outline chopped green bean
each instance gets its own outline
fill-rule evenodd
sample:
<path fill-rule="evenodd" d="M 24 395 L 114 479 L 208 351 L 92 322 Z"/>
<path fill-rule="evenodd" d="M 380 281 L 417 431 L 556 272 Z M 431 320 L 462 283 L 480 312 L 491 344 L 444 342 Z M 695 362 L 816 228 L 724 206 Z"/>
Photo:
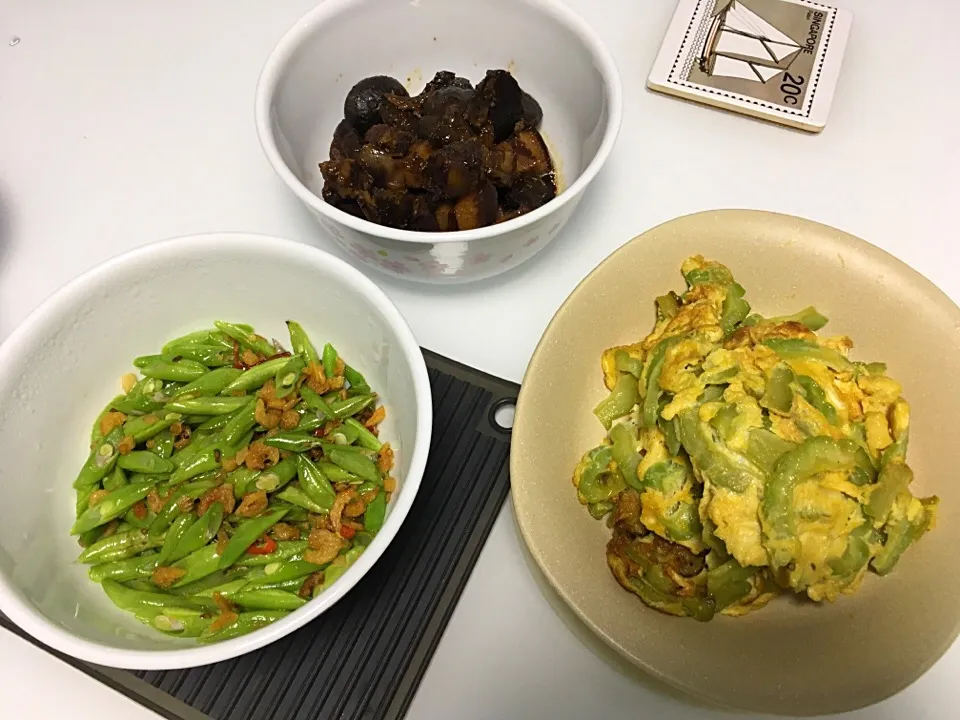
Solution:
<path fill-rule="evenodd" d="M 116 606 L 133 614 L 138 621 L 168 636 L 213 642 L 241 635 L 280 619 L 310 601 L 299 595 L 307 577 L 326 569 L 328 587 L 370 542 L 385 520 L 387 495 L 376 460 L 384 445 L 376 432 L 356 416 L 376 407 L 377 396 L 360 372 L 345 361 L 331 344 L 314 345 L 301 325 L 289 320 L 291 354 L 243 324 L 215 321 L 215 328 L 192 331 L 164 344 L 161 350 L 134 359 L 141 376 L 103 408 L 90 432 L 91 450 L 74 482 L 76 521 L 71 529 L 83 549 L 79 558 Z M 318 565 L 303 560 L 310 547 L 307 537 L 318 515 L 328 515 L 338 499 L 332 483 L 348 483 L 368 502 L 343 525 L 343 548 L 332 564 Z M 212 601 L 215 593 L 230 599 L 242 611 L 234 623 L 222 628 L 223 611 Z M 282 430 L 258 412 L 260 397 L 271 420 L 278 415 L 277 399 L 284 404 Z M 309 386 L 325 377 L 334 381 L 323 396 Z M 226 517 L 224 503 L 242 502 L 242 510 Z M 252 517 L 245 516 L 264 499 L 250 494 L 266 494 L 265 509 Z M 264 468 L 257 448 L 265 446 L 272 455 Z M 205 510 L 198 518 L 196 501 L 216 489 L 216 494 L 200 501 Z M 285 522 L 284 533 L 270 531 L 281 519 Z"/>
<path fill-rule="evenodd" d="M 236 562 L 243 554 L 256 540 L 284 517 L 286 510 L 274 510 L 260 517 L 247 520 L 238 526 L 219 559 L 219 569 L 226 569 Z"/>
<path fill-rule="evenodd" d="M 242 391 L 248 391 L 258 389 L 275 376 L 276 372 L 288 363 L 288 358 L 280 357 L 260 363 L 244 371 L 234 380 L 221 391 L 221 395 Z"/>

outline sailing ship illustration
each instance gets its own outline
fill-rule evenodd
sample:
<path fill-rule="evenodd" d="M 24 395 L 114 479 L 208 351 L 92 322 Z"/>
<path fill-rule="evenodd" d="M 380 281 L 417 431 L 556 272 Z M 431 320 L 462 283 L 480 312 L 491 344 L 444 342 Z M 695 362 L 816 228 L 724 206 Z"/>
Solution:
<path fill-rule="evenodd" d="M 737 0 L 720 1 L 715 13 L 699 61 L 699 67 L 706 75 L 731 77 L 764 83 L 786 70 L 801 51 L 801 46 L 756 13 Z"/>

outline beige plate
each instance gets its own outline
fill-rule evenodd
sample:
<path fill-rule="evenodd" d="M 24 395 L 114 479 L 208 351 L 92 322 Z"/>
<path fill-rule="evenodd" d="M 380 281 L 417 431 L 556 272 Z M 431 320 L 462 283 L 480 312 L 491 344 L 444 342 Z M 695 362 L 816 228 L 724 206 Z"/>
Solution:
<path fill-rule="evenodd" d="M 579 285 L 553 318 L 531 360 L 519 396 L 511 455 L 512 492 L 520 529 L 534 558 L 561 596 L 598 635 L 635 664 L 681 689 L 728 708 L 807 715 L 845 711 L 876 702 L 914 682 L 950 645 L 960 630 L 960 575 L 956 550 L 960 543 L 960 485 L 957 481 L 956 424 L 960 402 L 960 310 L 929 281 L 883 251 L 840 231 L 799 218 L 751 211 L 715 211 L 675 219 L 634 239 L 608 258 Z M 886 578 L 868 577 L 859 593 L 822 606 L 781 597 L 763 610 L 739 619 L 719 617 L 708 624 L 659 614 L 619 587 L 605 564 L 605 544 L 611 532 L 578 504 L 570 479 L 577 460 L 604 435 L 591 410 L 605 396 L 599 361 L 604 348 L 637 341 L 652 329 L 654 296 L 684 287 L 679 268 L 683 258 L 699 253 L 729 265 L 756 311 L 768 315 L 788 314 L 812 303 L 832 320 L 825 331 L 852 335 L 857 359 L 886 361 L 913 406 L 909 460 L 917 475 L 914 492 L 941 496 L 939 527 L 906 553 L 894 573 Z"/>

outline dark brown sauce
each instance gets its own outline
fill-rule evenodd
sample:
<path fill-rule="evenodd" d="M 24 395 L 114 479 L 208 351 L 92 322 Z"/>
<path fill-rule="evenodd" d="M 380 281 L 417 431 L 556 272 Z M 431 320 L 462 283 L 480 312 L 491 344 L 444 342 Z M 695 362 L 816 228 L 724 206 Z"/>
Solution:
<path fill-rule="evenodd" d="M 512 219 L 542 206 L 557 195 L 555 168 L 539 129 L 543 113 L 537 101 L 523 90 L 508 71 L 491 69 L 474 89 L 470 81 L 445 70 L 437 73 L 419 95 L 411 97 L 396 79 L 381 75 L 362 79 L 348 93 L 344 107 L 344 117 L 335 130 L 328 160 L 319 164 L 324 181 L 322 197 L 328 203 L 348 213 L 384 226 L 419 231 L 449 231 L 473 229 Z"/>

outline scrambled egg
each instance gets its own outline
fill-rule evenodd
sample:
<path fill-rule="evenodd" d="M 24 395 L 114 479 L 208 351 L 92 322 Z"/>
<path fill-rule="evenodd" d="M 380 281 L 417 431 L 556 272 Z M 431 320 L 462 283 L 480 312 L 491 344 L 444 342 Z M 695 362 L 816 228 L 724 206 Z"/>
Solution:
<path fill-rule="evenodd" d="M 869 569 L 882 576 L 891 571 L 905 550 L 935 525 L 937 498 L 917 499 L 908 488 L 913 476 L 906 463 L 910 415 L 900 384 L 886 375 L 885 366 L 848 360 L 853 344 L 849 337 L 819 337 L 816 332 L 827 320 L 811 307 L 792 316 L 768 319 L 752 314 L 743 289 L 724 266 L 695 255 L 681 265 L 687 291 L 658 297 L 654 331 L 637 343 L 607 349 L 600 358 L 604 381 L 613 394 L 596 412 L 611 430 L 603 443 L 586 454 L 573 475 L 579 499 L 598 518 L 612 512 L 613 538 L 608 547 L 608 563 L 619 583 L 650 606 L 667 613 L 707 620 L 717 613 L 738 616 L 761 608 L 781 591 L 801 593 L 815 601 L 831 601 L 858 588 Z"/>

